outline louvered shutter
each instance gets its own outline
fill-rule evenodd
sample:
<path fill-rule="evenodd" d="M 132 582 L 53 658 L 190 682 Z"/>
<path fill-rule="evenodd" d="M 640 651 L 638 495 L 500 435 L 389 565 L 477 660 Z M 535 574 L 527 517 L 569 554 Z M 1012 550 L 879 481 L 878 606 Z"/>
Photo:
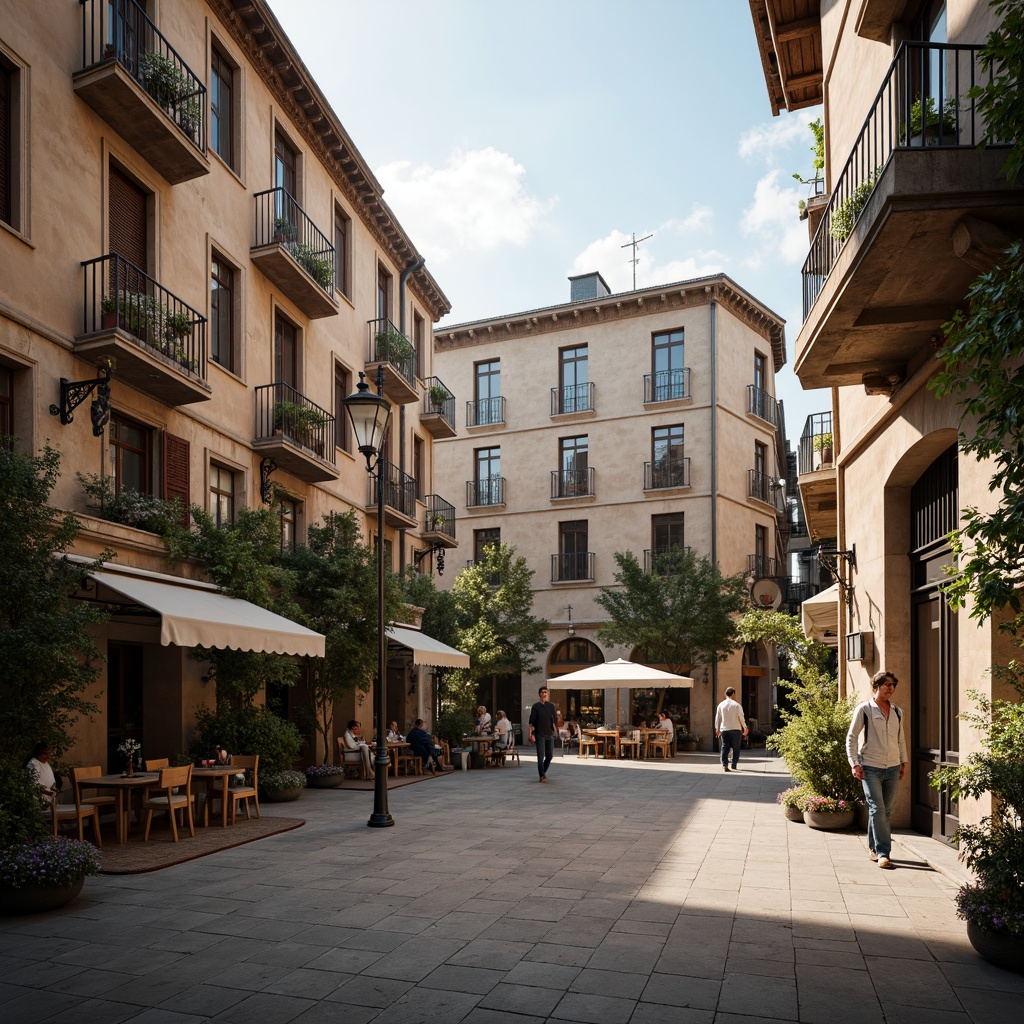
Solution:
<path fill-rule="evenodd" d="M 110 251 L 117 254 L 142 271 L 147 272 L 147 218 L 146 214 L 147 194 L 122 172 L 112 165 L 109 169 L 108 197 L 109 201 L 109 235 Z"/>
<path fill-rule="evenodd" d="M 163 436 L 163 500 L 168 501 L 178 498 L 183 506 L 182 526 L 189 527 L 190 479 L 189 464 L 190 446 L 189 441 L 164 431 Z"/>

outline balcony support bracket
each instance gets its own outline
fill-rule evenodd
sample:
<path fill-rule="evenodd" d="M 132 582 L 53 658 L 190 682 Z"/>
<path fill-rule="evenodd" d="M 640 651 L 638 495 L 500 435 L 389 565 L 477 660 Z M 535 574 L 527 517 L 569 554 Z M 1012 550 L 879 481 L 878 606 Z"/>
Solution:
<path fill-rule="evenodd" d="M 272 504 L 274 495 L 274 486 L 271 480 L 271 476 L 278 467 L 276 463 L 269 457 L 264 457 L 260 462 L 260 496 L 263 503 L 268 505 Z"/>
<path fill-rule="evenodd" d="M 436 566 L 438 576 L 443 576 L 445 565 L 445 553 L 446 549 L 443 544 L 438 543 L 414 553 L 414 561 L 417 567 L 424 558 L 436 553 L 437 557 Z"/>
<path fill-rule="evenodd" d="M 826 570 L 835 583 L 844 591 L 848 607 L 852 609 L 854 594 L 852 575 L 856 565 L 856 547 L 854 543 L 849 550 L 843 550 L 829 549 L 819 546 L 818 551 L 819 562 Z"/>

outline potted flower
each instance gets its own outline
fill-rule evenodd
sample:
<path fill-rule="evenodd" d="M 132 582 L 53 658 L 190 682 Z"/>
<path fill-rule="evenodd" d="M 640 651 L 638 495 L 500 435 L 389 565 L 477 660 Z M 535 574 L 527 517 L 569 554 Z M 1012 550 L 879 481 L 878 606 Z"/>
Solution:
<path fill-rule="evenodd" d="M 449 391 L 442 385 L 435 383 L 429 386 L 427 393 L 434 412 L 440 413 L 449 397 Z"/>
<path fill-rule="evenodd" d="M 814 450 L 819 453 L 820 457 L 819 467 L 833 462 L 833 436 L 831 432 L 825 432 L 814 436 L 813 443 Z"/>
<path fill-rule="evenodd" d="M 124 773 L 125 777 L 130 777 L 134 775 L 134 767 L 141 749 L 140 744 L 132 738 L 125 738 L 116 750 L 126 758 L 126 769 Z"/>
<path fill-rule="evenodd" d="M 787 820 L 803 823 L 804 819 L 803 812 L 799 803 L 808 792 L 807 787 L 803 785 L 797 785 L 780 792 L 777 796 L 777 802 L 783 809 L 784 815 Z"/>
<path fill-rule="evenodd" d="M 951 836 L 959 849 L 959 856 L 973 872 L 977 881 L 961 887 L 956 899 L 958 916 L 967 922 L 967 935 L 977 952 L 994 964 L 1024 974 L 1024 702 L 1024 683 L 1012 680 L 1019 696 L 1016 702 L 989 698 L 975 690 L 968 693 L 978 709 L 960 715 L 982 734 L 982 751 L 970 754 L 963 763 L 941 768 L 932 773 L 931 785 L 948 790 L 952 798 L 991 796 L 992 811 L 976 824 L 961 824 Z"/>
<path fill-rule="evenodd" d="M 691 752 L 696 751 L 698 746 L 702 741 L 702 735 L 690 732 L 681 732 L 678 737 L 678 742 L 680 750 L 687 752 Z"/>
<path fill-rule="evenodd" d="M 299 799 L 306 784 L 306 775 L 301 772 L 289 770 L 261 773 L 259 777 L 259 795 L 261 801 L 272 802 L 285 802 Z"/>
<path fill-rule="evenodd" d="M 440 532 L 446 529 L 448 518 L 443 512 L 435 511 L 428 513 L 427 520 L 428 529 L 431 531 Z"/>
<path fill-rule="evenodd" d="M 835 830 L 849 827 L 853 823 L 855 811 L 853 802 L 847 799 L 821 795 L 808 790 L 798 800 L 797 805 L 803 813 L 803 821 L 811 827 L 824 830 Z"/>
<path fill-rule="evenodd" d="M 305 769 L 306 783 L 310 788 L 337 788 L 341 786 L 345 778 L 345 767 L 329 764 L 310 765 Z"/>

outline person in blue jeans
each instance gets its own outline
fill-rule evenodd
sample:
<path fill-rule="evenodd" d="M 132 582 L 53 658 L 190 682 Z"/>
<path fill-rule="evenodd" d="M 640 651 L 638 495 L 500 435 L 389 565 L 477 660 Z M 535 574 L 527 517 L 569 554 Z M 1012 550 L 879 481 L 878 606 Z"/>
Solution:
<path fill-rule="evenodd" d="M 874 675 L 871 682 L 873 698 L 856 706 L 846 740 L 848 760 L 854 776 L 861 781 L 869 814 L 867 834 L 870 858 L 883 869 L 894 868 L 891 858 L 891 816 L 900 782 L 905 776 L 908 760 L 902 721 L 902 711 L 891 700 L 899 681 L 892 673 L 883 670 Z"/>
<path fill-rule="evenodd" d="M 742 707 L 734 698 L 736 691 L 734 687 L 727 687 L 725 699 L 717 706 L 715 718 L 715 735 L 720 739 L 721 761 L 724 770 L 728 773 L 730 750 L 732 751 L 732 771 L 738 771 L 738 765 L 743 738 L 749 734 Z"/>
<path fill-rule="evenodd" d="M 539 783 L 547 783 L 547 772 L 553 756 L 554 748 L 554 740 L 557 730 L 557 710 L 549 701 L 549 692 L 547 687 L 541 687 L 538 694 L 540 699 L 532 707 L 529 720 L 529 734 L 528 741 L 536 745 L 539 779 Z"/>

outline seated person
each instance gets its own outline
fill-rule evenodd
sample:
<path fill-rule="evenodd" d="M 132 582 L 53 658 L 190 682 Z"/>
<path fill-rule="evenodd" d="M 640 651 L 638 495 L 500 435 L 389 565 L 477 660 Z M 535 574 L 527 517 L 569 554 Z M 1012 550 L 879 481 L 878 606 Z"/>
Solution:
<path fill-rule="evenodd" d="M 406 736 L 406 740 L 409 744 L 414 754 L 420 758 L 424 765 L 432 774 L 436 771 L 443 771 L 443 767 L 437 755 L 432 737 L 424 728 L 423 719 L 416 719 L 414 727 Z"/>
<path fill-rule="evenodd" d="M 579 726 L 575 721 L 570 719 L 566 723 L 566 727 L 570 740 L 576 740 L 580 738 L 580 732 Z"/>
<path fill-rule="evenodd" d="M 343 746 L 346 751 L 358 751 L 366 775 L 371 780 L 375 778 L 370 747 L 362 737 L 361 724 L 355 720 L 350 720 L 343 736 Z"/>
<path fill-rule="evenodd" d="M 26 765 L 37 788 L 40 797 L 48 806 L 53 803 L 60 788 L 52 768 L 48 762 L 52 754 L 50 746 L 45 741 L 41 741 L 33 747 L 32 755 Z"/>
<path fill-rule="evenodd" d="M 674 737 L 674 725 L 670 718 L 664 713 L 659 713 L 659 721 L 655 727 L 660 731 L 665 731 L 670 739 Z"/>
<path fill-rule="evenodd" d="M 388 742 L 401 742 L 405 740 L 405 737 L 400 734 L 397 721 L 392 721 L 389 726 L 386 738 Z"/>
<path fill-rule="evenodd" d="M 476 734 L 481 735 L 486 734 L 491 732 L 492 718 L 484 706 L 477 707 L 476 720 Z"/>
<path fill-rule="evenodd" d="M 497 713 L 497 720 L 494 727 L 494 734 L 495 738 L 492 749 L 497 750 L 507 750 L 512 746 L 513 740 L 513 735 L 512 726 L 507 717 L 504 711 L 499 710 Z"/>

